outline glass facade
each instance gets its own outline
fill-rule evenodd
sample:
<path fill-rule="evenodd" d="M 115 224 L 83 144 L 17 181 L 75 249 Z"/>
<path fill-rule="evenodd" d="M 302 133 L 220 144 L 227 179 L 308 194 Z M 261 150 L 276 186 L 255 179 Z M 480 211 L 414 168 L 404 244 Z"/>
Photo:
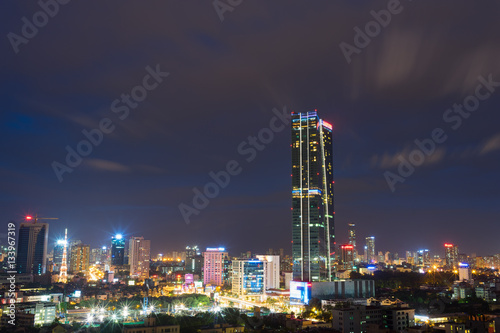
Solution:
<path fill-rule="evenodd" d="M 48 235 L 48 224 L 44 223 L 21 223 L 19 230 L 19 234 L 18 243 L 16 264 L 18 273 L 23 274 L 31 274 L 40 275 L 46 273 L 46 264 Z"/>
<path fill-rule="evenodd" d="M 297 281 L 332 281 L 332 266 L 334 259 L 335 240 L 334 215 L 332 138 L 332 125 L 319 118 L 316 111 L 301 113 L 292 113 L 292 244 L 293 266 L 293 279 Z"/>
<path fill-rule="evenodd" d="M 124 265 L 125 243 L 125 239 L 120 235 L 118 235 L 112 238 L 111 251 L 111 264 L 115 266 L 119 266 Z"/>

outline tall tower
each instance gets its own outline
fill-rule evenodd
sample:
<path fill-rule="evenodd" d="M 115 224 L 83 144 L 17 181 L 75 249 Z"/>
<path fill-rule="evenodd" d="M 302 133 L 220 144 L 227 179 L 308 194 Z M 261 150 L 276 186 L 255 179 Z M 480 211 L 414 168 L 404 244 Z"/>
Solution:
<path fill-rule="evenodd" d="M 349 245 L 352 245 L 353 247 L 353 259 L 356 260 L 357 258 L 356 236 L 355 224 L 353 223 L 349 223 L 348 225 L 348 229 Z"/>
<path fill-rule="evenodd" d="M 116 266 L 120 266 L 124 265 L 125 240 L 121 234 L 117 234 L 117 235 L 112 237 L 111 248 L 111 265 Z"/>
<path fill-rule="evenodd" d="M 20 223 L 19 233 L 17 255 L 17 265 L 18 273 L 23 274 L 31 274 L 38 275 L 45 274 L 46 270 L 47 247 L 48 239 L 48 231 L 49 225 L 46 223 L 36 223 L 36 219 L 34 223 Z"/>
<path fill-rule="evenodd" d="M 67 227 L 65 230 L 65 237 L 63 245 L 63 253 L 61 265 L 59 278 L 59 282 L 63 283 L 67 283 L 67 243 L 68 245 L 67 238 Z"/>
<path fill-rule="evenodd" d="M 375 245 L 375 237 L 371 236 L 370 237 L 366 237 L 366 245 L 365 249 L 366 253 L 366 259 L 368 263 L 374 263 L 376 262 Z"/>
<path fill-rule="evenodd" d="M 142 237 L 131 237 L 129 241 L 129 254 L 130 276 L 136 276 L 142 279 L 146 279 L 149 278 L 150 260 L 150 240 L 146 240 Z"/>
<path fill-rule="evenodd" d="M 316 111 L 301 113 L 292 113 L 292 237 L 293 279 L 303 281 L 332 281 L 335 243 L 333 186 L 332 125 L 319 118 Z"/>

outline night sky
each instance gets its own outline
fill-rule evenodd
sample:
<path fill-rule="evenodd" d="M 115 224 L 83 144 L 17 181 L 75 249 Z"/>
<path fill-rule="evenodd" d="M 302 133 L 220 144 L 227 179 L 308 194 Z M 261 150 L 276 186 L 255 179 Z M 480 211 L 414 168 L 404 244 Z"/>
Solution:
<path fill-rule="evenodd" d="M 389 23 L 347 60 L 339 46 L 342 42 L 354 46 L 355 26 L 363 30 L 374 18 L 370 11 L 386 10 L 392 1 L 244 1 L 219 16 L 211 1 L 72 1 L 65 4 L 31 37 L 13 47 L 8 33 L 22 36 L 23 16 L 30 22 L 41 8 L 36 2 L 2 1 L 0 13 L 1 49 L 0 180 L 0 219 L 6 227 L 0 233 L 5 242 L 8 220 L 20 222 L 26 214 L 60 218 L 50 223 L 50 242 L 57 240 L 66 226 L 70 237 L 94 246 L 107 245 L 115 232 L 152 239 L 152 253 L 183 249 L 186 245 L 225 246 L 233 256 L 243 251 L 263 252 L 270 248 L 283 248 L 291 254 L 291 172 L 290 126 L 278 133 L 249 163 L 237 147 L 268 126 L 275 113 L 318 110 L 319 116 L 334 125 L 334 164 L 337 243 L 347 242 L 347 222 L 356 223 L 360 246 L 366 236 L 376 236 L 376 250 L 400 252 L 425 248 L 443 256 L 445 241 L 458 244 L 461 252 L 483 255 L 500 253 L 500 173 L 500 86 L 481 102 L 476 110 L 460 120 L 444 121 L 446 110 L 474 95 L 481 77 L 500 83 L 500 2 L 455 1 L 402 1 Z M 224 170 L 228 161 L 237 160 L 242 171 L 186 225 L 178 207 L 181 202 L 192 206 L 193 188 L 201 188 L 211 180 L 208 172 Z M 383 175 L 387 171 L 397 174 L 400 155 L 408 159 L 416 140 L 429 139 L 434 128 L 441 128 L 447 137 L 403 183 L 396 183 L 394 193 Z M 113 128 L 81 163 L 59 181 L 52 167 L 54 160 L 65 165 L 66 145 L 73 148 L 106 117 Z M 112 103 L 142 83 L 148 68 L 165 73 L 148 93 L 137 105 L 113 110 Z"/>

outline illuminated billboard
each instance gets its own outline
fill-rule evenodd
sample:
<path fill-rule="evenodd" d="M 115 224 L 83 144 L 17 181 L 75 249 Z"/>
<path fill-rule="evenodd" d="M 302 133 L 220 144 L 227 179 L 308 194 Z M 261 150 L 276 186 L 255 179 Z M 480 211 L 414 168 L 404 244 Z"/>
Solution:
<path fill-rule="evenodd" d="M 186 274 L 185 273 L 184 278 L 186 284 L 190 284 L 194 282 L 194 278 L 193 274 Z"/>
<path fill-rule="evenodd" d="M 307 305 L 309 302 L 311 298 L 311 283 L 309 282 L 290 281 L 290 304 L 292 304 Z"/>

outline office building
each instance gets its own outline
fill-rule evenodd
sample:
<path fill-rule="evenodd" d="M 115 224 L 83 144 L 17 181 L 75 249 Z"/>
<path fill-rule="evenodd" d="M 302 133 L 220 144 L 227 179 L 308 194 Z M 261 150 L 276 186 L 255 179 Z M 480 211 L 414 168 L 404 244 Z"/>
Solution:
<path fill-rule="evenodd" d="M 83 244 L 79 244 L 71 247 L 70 261 L 69 270 L 70 272 L 75 274 L 81 272 L 87 272 L 89 268 L 90 258 L 90 246 Z"/>
<path fill-rule="evenodd" d="M 350 270 L 353 268 L 354 264 L 354 246 L 350 244 L 344 244 L 346 245 L 341 245 L 340 250 L 341 250 L 340 257 L 340 268 L 344 270 Z"/>
<path fill-rule="evenodd" d="M 357 250 L 356 237 L 356 233 L 355 224 L 353 223 L 349 223 L 348 226 L 348 237 L 349 241 L 348 244 L 353 246 L 353 258 L 355 262 L 357 259 Z"/>
<path fill-rule="evenodd" d="M 366 262 L 371 263 L 375 263 L 377 258 L 376 259 L 375 246 L 375 237 L 371 236 L 370 237 L 366 237 L 366 243 L 365 252 Z"/>
<path fill-rule="evenodd" d="M 447 243 L 443 246 L 445 246 L 445 262 L 446 268 L 451 269 L 455 269 L 458 265 L 458 261 L 459 253 L 458 246 L 457 246 L 453 244 Z"/>
<path fill-rule="evenodd" d="M 125 240 L 121 234 L 117 234 L 117 235 L 112 237 L 111 246 L 111 265 L 116 266 L 120 266 L 124 265 L 125 245 Z"/>
<path fill-rule="evenodd" d="M 232 293 L 239 296 L 256 297 L 262 300 L 264 299 L 266 287 L 265 283 L 266 269 L 266 261 L 257 259 L 240 259 L 232 261 Z"/>
<path fill-rule="evenodd" d="M 37 223 L 35 220 L 35 223 L 21 223 L 18 231 L 19 235 L 18 238 L 16 262 L 18 273 L 23 274 L 29 274 L 40 275 L 46 273 L 47 250 L 49 225 L 46 223 Z"/>
<path fill-rule="evenodd" d="M 276 255 L 257 255 L 256 258 L 264 262 L 265 262 L 266 268 L 265 283 L 266 289 L 280 289 L 280 256 Z"/>
<path fill-rule="evenodd" d="M 185 263 L 186 271 L 193 274 L 201 276 L 202 275 L 203 265 L 203 257 L 200 252 L 199 248 L 195 245 L 196 246 L 187 246 L 186 249 L 186 256 Z"/>
<path fill-rule="evenodd" d="M 220 286 L 224 284 L 228 277 L 228 260 L 229 262 L 228 254 L 224 248 L 207 248 L 205 252 L 203 252 L 204 261 L 203 274 L 203 280 L 205 285 L 209 285 Z"/>
<path fill-rule="evenodd" d="M 63 259 L 63 255 L 65 242 L 63 239 L 57 240 L 57 241 L 53 251 L 53 259 L 54 269 L 53 271 L 58 273 L 60 270 Z"/>
<path fill-rule="evenodd" d="M 292 240 L 293 274 L 294 280 L 301 281 L 332 281 L 335 246 L 334 211 L 334 191 L 332 145 L 332 125 L 319 118 L 316 111 L 301 113 L 292 113 L 292 227 Z"/>
<path fill-rule="evenodd" d="M 129 254 L 130 276 L 137 277 L 141 279 L 145 279 L 149 278 L 150 258 L 150 240 L 146 240 L 142 237 L 131 237 L 129 240 Z"/>
<path fill-rule="evenodd" d="M 471 274 L 470 265 L 467 263 L 458 263 L 459 282 L 466 282 L 471 280 Z"/>

